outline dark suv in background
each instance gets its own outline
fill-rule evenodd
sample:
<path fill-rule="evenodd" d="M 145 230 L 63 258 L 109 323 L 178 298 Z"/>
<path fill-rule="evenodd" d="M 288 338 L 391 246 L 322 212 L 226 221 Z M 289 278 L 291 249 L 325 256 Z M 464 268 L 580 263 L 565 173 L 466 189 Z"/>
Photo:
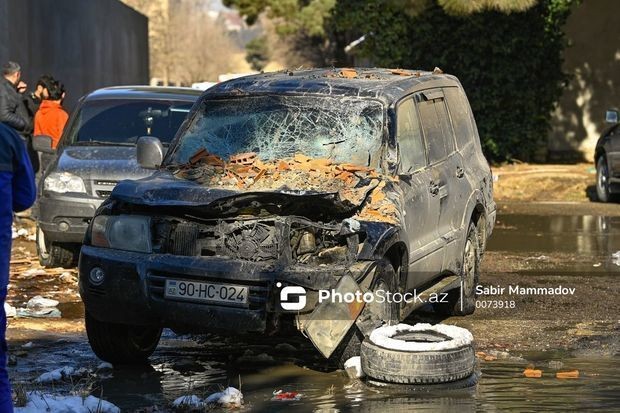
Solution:
<path fill-rule="evenodd" d="M 132 363 L 148 357 L 157 346 L 163 326 L 179 332 L 213 331 L 233 334 L 286 332 L 289 325 L 303 332 L 324 356 L 340 363 L 359 352 L 360 339 L 380 324 L 399 322 L 422 305 L 430 304 L 443 313 L 461 315 L 473 313 L 480 258 L 495 221 L 491 170 L 481 151 L 476 125 L 462 86 L 456 77 L 436 72 L 381 69 L 317 69 L 261 74 L 228 81 L 208 89 L 193 109 L 162 162 L 160 142 L 149 136 L 138 141 L 138 158 L 143 166 L 159 169 L 152 177 L 119 183 L 90 224 L 80 256 L 80 293 L 85 304 L 87 333 L 92 348 L 101 359 L 117 363 Z M 319 289 L 343 293 L 417 293 L 423 300 L 338 303 L 319 300 Z"/>
<path fill-rule="evenodd" d="M 153 171 L 141 167 L 136 161 L 136 142 L 142 136 L 156 135 L 166 148 L 201 92 L 194 89 L 136 86 L 132 87 L 113 87 L 97 90 L 82 98 L 66 126 L 57 150 L 51 149 L 51 138 L 44 136 L 34 137 L 35 148 L 45 154 L 52 154 L 51 161 L 46 167 L 40 182 L 38 200 L 34 210 L 37 221 L 37 249 L 41 265 L 68 268 L 76 265 L 80 247 L 88 225 L 98 207 L 110 194 L 115 185 L 122 179 L 137 179 L 151 175 Z"/>
<path fill-rule="evenodd" d="M 619 114 L 617 110 L 608 110 L 606 113 L 606 123 L 609 125 L 599 139 L 596 145 L 594 159 L 597 175 L 597 179 L 596 188 L 598 200 L 602 202 L 608 202 L 611 200 L 615 200 L 620 192 L 620 133 Z"/>

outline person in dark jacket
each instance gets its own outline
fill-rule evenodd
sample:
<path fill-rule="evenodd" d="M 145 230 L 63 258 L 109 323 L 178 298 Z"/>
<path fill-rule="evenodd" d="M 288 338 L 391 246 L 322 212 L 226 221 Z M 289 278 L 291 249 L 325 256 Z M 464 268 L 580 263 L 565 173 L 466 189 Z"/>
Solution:
<path fill-rule="evenodd" d="M 30 118 L 34 119 L 35 115 L 38 110 L 40 105 L 43 100 L 48 98 L 49 94 L 49 90 L 50 84 L 54 83 L 54 78 L 50 75 L 43 74 L 38 80 L 33 91 L 29 92 L 24 95 L 24 99 L 29 113 Z"/>
<path fill-rule="evenodd" d="M 39 161 L 38 154 L 34 149 L 32 143 L 32 135 L 34 124 L 34 119 L 30 115 L 28 105 L 25 98 L 25 94 L 27 85 L 21 80 L 21 67 L 17 63 L 9 61 L 2 68 L 3 79 L 0 79 L 0 121 L 13 128 L 22 138 L 26 144 L 28 154 L 30 158 L 33 169 L 37 172 L 39 168 Z"/>
<path fill-rule="evenodd" d="M 30 208 L 35 201 L 36 191 L 34 179 L 34 173 L 23 141 L 15 131 L 0 123 L 0 412 L 5 413 L 13 412 L 11 391 L 7 369 L 6 316 L 4 308 L 7 292 L 11 251 L 11 231 L 13 212 L 19 212 Z"/>
<path fill-rule="evenodd" d="M 0 80 L 0 121 L 21 134 L 30 133 L 27 116 L 25 116 L 24 109 L 25 109 L 22 95 L 18 93 L 17 86 L 20 82 L 21 74 L 21 68 L 17 63 L 9 61 L 2 66 L 2 77 Z"/>

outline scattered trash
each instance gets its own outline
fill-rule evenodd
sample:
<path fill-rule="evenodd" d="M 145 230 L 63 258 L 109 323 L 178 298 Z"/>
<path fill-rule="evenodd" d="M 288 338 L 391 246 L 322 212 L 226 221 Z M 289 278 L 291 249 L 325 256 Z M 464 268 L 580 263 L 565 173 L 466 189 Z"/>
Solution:
<path fill-rule="evenodd" d="M 205 401 L 206 405 L 214 405 L 227 408 L 237 408 L 243 406 L 243 394 L 237 389 L 233 387 L 229 387 L 221 392 L 214 393 L 207 397 Z"/>
<path fill-rule="evenodd" d="M 295 391 L 289 392 L 285 392 L 282 390 L 278 390 L 273 392 L 273 396 L 271 400 L 274 401 L 296 401 L 300 400 L 303 396 L 303 394 L 302 393 L 294 392 Z"/>
<path fill-rule="evenodd" d="M 55 307 L 60 303 L 56 300 L 50 299 L 45 298 L 41 296 L 36 296 L 31 299 L 27 303 L 26 307 L 30 309 L 49 308 Z"/>
<path fill-rule="evenodd" d="M 355 379 L 364 378 L 365 374 L 362 369 L 361 362 L 361 358 L 358 356 L 347 359 L 344 364 L 344 368 L 349 378 Z"/>
<path fill-rule="evenodd" d="M 111 403 L 93 396 L 81 397 L 83 396 L 65 396 L 48 394 L 37 391 L 27 392 L 27 402 L 25 406 L 15 408 L 15 413 L 61 412 L 82 413 L 89 413 L 93 412 L 104 413 L 120 413 L 121 409 Z"/>
<path fill-rule="evenodd" d="M 570 371 L 557 372 L 556 374 L 556 378 L 561 379 L 574 379 L 579 378 L 579 371 L 577 370 L 572 370 Z"/>
<path fill-rule="evenodd" d="M 7 318 L 11 318 L 15 317 L 17 313 L 16 308 L 5 302 L 4 305 L 4 310 Z"/>
<path fill-rule="evenodd" d="M 550 360 L 548 364 L 550 369 L 558 370 L 562 368 L 563 366 L 563 362 L 558 360 Z"/>
<path fill-rule="evenodd" d="M 21 280 L 22 279 L 29 279 L 34 278 L 37 276 L 45 275 L 47 274 L 45 270 L 43 269 L 33 268 L 22 272 L 20 275 Z"/>
<path fill-rule="evenodd" d="M 83 377 L 89 375 L 89 370 L 85 368 L 76 369 L 72 367 L 65 366 L 40 375 L 34 382 L 41 384 L 46 384 L 59 382 L 67 380 L 78 377 Z"/>
<path fill-rule="evenodd" d="M 541 256 L 535 256 L 527 257 L 526 260 L 530 260 L 545 261 L 549 259 L 549 257 L 544 255 L 539 255 Z"/>
<path fill-rule="evenodd" d="M 531 378 L 541 378 L 542 376 L 542 371 L 540 370 L 535 369 L 531 368 L 527 368 L 523 371 L 523 375 L 526 377 Z"/>
<path fill-rule="evenodd" d="M 593 267 L 599 267 L 603 264 L 599 262 L 594 264 L 593 263 Z"/>
<path fill-rule="evenodd" d="M 27 343 L 22 345 L 21 347 L 27 349 L 32 348 L 34 346 L 33 342 L 29 342 Z"/>
<path fill-rule="evenodd" d="M 180 408 L 199 408 L 201 409 L 205 407 L 205 402 L 199 397 L 195 395 L 187 395 L 179 397 L 172 402 L 172 407 L 179 409 Z"/>
<path fill-rule="evenodd" d="M 28 309 L 30 308 L 20 308 L 16 310 L 16 317 L 31 318 L 61 318 L 61 312 L 57 308 L 51 307 L 53 308 Z"/>

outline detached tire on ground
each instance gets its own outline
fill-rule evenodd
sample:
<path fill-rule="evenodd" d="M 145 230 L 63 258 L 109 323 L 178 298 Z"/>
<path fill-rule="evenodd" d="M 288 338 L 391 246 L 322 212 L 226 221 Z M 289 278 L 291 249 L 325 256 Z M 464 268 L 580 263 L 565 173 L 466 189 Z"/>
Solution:
<path fill-rule="evenodd" d="M 148 358 L 155 350 L 161 337 L 162 329 L 157 327 L 124 325 L 99 321 L 86 312 L 85 321 L 87 334 L 90 345 L 94 353 L 102 360 L 115 364 L 144 364 Z"/>
<path fill-rule="evenodd" d="M 395 326 L 384 326 L 373 331 L 368 339 L 364 340 L 361 347 L 361 357 L 362 369 L 369 378 L 383 382 L 407 384 L 432 384 L 453 382 L 467 378 L 474 373 L 475 365 L 475 354 L 473 346 L 473 337 L 468 330 L 454 326 L 440 324 L 436 325 L 424 324 L 418 324 L 414 326 L 399 324 Z"/>

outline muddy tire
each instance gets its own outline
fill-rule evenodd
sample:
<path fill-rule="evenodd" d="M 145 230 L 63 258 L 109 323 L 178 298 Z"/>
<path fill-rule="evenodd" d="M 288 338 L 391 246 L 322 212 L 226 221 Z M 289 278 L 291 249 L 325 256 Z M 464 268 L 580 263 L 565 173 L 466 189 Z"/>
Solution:
<path fill-rule="evenodd" d="M 413 326 L 400 324 L 392 327 L 383 327 L 374 331 L 368 339 L 364 340 L 361 347 L 361 357 L 362 369 L 368 377 L 379 382 L 409 384 L 432 384 L 454 382 L 465 379 L 473 374 L 475 369 L 475 354 L 472 342 L 472 335 L 466 330 L 455 326 L 420 324 Z"/>
<path fill-rule="evenodd" d="M 47 240 L 45 235 L 41 228 L 37 226 L 36 235 L 36 246 L 40 264 L 45 267 L 52 268 L 61 267 L 69 269 L 69 268 L 73 268 L 77 265 L 79 254 L 80 245 L 52 242 Z"/>
<path fill-rule="evenodd" d="M 356 325 L 353 326 L 331 356 L 329 360 L 340 368 L 344 368 L 344 364 L 350 357 L 360 356 L 361 345 L 364 338 L 363 333 L 358 329 Z M 377 263 L 376 274 L 370 289 L 375 292 L 380 289 L 393 292 L 398 290 L 398 282 L 396 273 L 391 263 L 388 260 L 384 259 Z M 399 323 L 399 310 L 398 303 L 384 303 L 380 306 L 378 302 L 377 305 L 367 305 L 363 311 L 373 311 L 382 320 L 384 324 L 393 325 Z"/>
<path fill-rule="evenodd" d="M 395 384 L 372 379 L 366 380 L 366 383 L 373 386 L 380 387 L 388 387 L 392 390 L 402 391 L 409 393 L 423 392 L 424 393 L 435 391 L 445 391 L 465 389 L 471 389 L 478 384 L 480 377 L 480 373 L 474 372 L 473 374 L 463 379 L 450 382 L 421 385 L 419 384 Z"/>
<path fill-rule="evenodd" d="M 88 340 L 93 351 L 101 360 L 116 364 L 144 364 L 148 358 L 155 350 L 161 337 L 162 329 L 158 327 L 142 326 L 135 326 L 103 322 L 95 319 L 86 311 L 85 321 Z"/>
<path fill-rule="evenodd" d="M 611 200 L 610 188 L 609 177 L 609 171 L 605 155 L 599 156 L 596 166 L 596 191 L 598 200 L 605 203 Z"/>
<path fill-rule="evenodd" d="M 448 293 L 447 302 L 441 303 L 437 303 L 434 307 L 435 311 L 441 314 L 451 316 L 462 316 L 474 313 L 476 306 L 476 296 L 475 289 L 479 282 L 479 271 L 481 255 L 477 227 L 473 222 L 470 222 L 465 243 L 463 255 L 463 264 L 461 270 L 461 284 L 463 288 L 459 288 L 452 290 Z"/>

